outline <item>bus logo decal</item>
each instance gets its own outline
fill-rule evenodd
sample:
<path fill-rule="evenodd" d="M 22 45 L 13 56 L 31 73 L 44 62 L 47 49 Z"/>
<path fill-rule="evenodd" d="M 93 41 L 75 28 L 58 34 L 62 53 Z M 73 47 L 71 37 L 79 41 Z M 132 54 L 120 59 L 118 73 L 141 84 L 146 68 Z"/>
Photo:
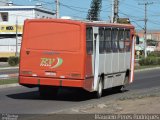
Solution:
<path fill-rule="evenodd" d="M 55 65 L 50 68 L 56 68 L 62 65 L 63 61 L 63 59 L 59 58 L 57 58 L 57 62 L 56 65 Z"/>
<path fill-rule="evenodd" d="M 61 58 L 55 58 L 57 59 L 53 58 L 54 59 L 50 58 L 41 58 L 41 61 L 40 66 L 49 67 L 53 68 L 57 68 L 61 66 L 63 63 L 63 59 Z"/>

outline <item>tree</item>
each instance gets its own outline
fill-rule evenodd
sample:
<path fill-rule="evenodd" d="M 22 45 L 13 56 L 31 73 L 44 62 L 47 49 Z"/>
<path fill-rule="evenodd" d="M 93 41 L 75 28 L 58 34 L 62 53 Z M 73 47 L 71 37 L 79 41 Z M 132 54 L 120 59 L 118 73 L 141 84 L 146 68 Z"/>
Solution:
<path fill-rule="evenodd" d="M 119 18 L 117 22 L 123 24 L 131 24 L 129 18 Z"/>
<path fill-rule="evenodd" d="M 89 8 L 87 18 L 88 20 L 99 21 L 100 19 L 100 13 L 102 5 L 102 0 L 92 0 L 90 7 L 90 10 Z"/>

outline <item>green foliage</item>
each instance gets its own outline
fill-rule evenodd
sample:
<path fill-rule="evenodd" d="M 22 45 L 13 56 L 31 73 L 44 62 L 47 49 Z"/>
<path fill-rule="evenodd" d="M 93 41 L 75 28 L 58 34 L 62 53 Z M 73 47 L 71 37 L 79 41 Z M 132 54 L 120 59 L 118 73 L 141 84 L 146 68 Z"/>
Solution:
<path fill-rule="evenodd" d="M 92 0 L 90 8 L 88 12 L 87 18 L 88 20 L 99 21 L 100 19 L 100 13 L 102 5 L 102 0 Z"/>
<path fill-rule="evenodd" d="M 11 66 L 15 66 L 19 64 L 19 57 L 11 56 L 13 57 L 9 57 L 8 60 L 8 64 Z"/>
<path fill-rule="evenodd" d="M 160 52 L 156 51 L 154 52 L 149 53 L 148 57 L 160 57 Z"/>
<path fill-rule="evenodd" d="M 157 60 L 158 64 L 159 66 L 160 64 L 160 59 Z"/>
<path fill-rule="evenodd" d="M 141 58 L 143 59 L 139 60 L 139 64 L 142 66 L 151 65 L 160 65 L 160 57 L 147 56 L 149 57 L 145 58 Z"/>
<path fill-rule="evenodd" d="M 125 24 L 131 24 L 129 19 L 127 18 L 119 18 L 118 21 L 118 23 Z"/>
<path fill-rule="evenodd" d="M 8 79 L 0 79 L 0 85 L 10 84 L 17 83 L 18 83 L 18 79 L 16 78 L 12 78 Z"/>
<path fill-rule="evenodd" d="M 144 58 L 144 57 L 139 60 L 139 64 L 142 66 L 151 65 L 160 65 L 160 52 L 156 51 L 154 52 L 149 53 L 147 58 Z"/>

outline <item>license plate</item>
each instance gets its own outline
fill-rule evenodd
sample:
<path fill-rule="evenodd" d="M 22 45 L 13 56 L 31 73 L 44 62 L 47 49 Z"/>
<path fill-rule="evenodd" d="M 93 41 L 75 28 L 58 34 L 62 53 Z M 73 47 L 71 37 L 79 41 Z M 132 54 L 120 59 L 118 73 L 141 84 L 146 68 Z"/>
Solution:
<path fill-rule="evenodd" d="M 54 72 L 45 72 L 45 75 L 48 76 L 56 76 L 56 73 Z"/>

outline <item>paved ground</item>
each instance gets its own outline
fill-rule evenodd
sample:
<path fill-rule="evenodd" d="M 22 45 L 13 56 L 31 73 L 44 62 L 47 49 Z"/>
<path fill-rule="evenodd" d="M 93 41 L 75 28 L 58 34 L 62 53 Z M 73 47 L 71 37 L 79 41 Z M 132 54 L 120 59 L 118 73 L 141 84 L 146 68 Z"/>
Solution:
<path fill-rule="evenodd" d="M 9 67 L 8 62 L 0 62 L 0 68 L 5 67 Z"/>
<path fill-rule="evenodd" d="M 0 80 L 9 78 L 13 78 L 18 77 L 19 67 L 18 66 L 14 67 L 10 67 L 7 62 L 0 62 Z"/>
<path fill-rule="evenodd" d="M 9 78 L 17 78 L 18 77 L 18 73 L 19 71 L 17 67 L 13 67 L 15 68 L 1 68 L 0 71 L 0 80 L 4 80 L 5 78 L 5 80 Z"/>
<path fill-rule="evenodd" d="M 84 106 L 90 104 L 100 103 L 106 101 L 112 100 L 113 99 L 117 99 L 124 96 L 124 95 L 128 95 L 132 93 L 140 90 L 145 91 L 148 89 L 159 87 L 160 83 L 160 70 L 154 70 L 150 71 L 142 72 L 135 74 L 135 82 L 131 85 L 126 88 L 130 91 L 127 91 L 123 93 L 117 93 L 113 91 L 109 90 L 104 91 L 104 96 L 100 99 L 95 99 L 93 94 L 90 94 L 73 90 L 70 91 L 65 89 L 59 91 L 58 97 L 50 98 L 46 100 L 40 98 L 38 93 L 37 88 L 32 88 L 34 89 L 22 87 L 7 88 L 5 89 L 0 89 L 0 113 L 13 113 L 18 114 L 16 113 L 36 114 L 46 114 L 59 112 L 63 110 L 67 110 L 67 109 L 80 106 Z"/>
<path fill-rule="evenodd" d="M 153 88 L 145 89 L 135 90 L 128 92 L 123 93 L 123 95 L 118 97 L 115 99 L 104 101 L 100 103 L 88 104 L 87 106 L 83 106 L 71 108 L 63 111 L 58 112 L 62 114 L 69 114 L 67 113 L 74 114 L 82 114 L 86 113 L 91 114 L 97 114 L 99 113 L 104 114 L 102 113 L 109 114 L 160 114 L 160 103 L 159 105 L 160 99 L 160 87 L 155 87 L 157 88 Z"/>

